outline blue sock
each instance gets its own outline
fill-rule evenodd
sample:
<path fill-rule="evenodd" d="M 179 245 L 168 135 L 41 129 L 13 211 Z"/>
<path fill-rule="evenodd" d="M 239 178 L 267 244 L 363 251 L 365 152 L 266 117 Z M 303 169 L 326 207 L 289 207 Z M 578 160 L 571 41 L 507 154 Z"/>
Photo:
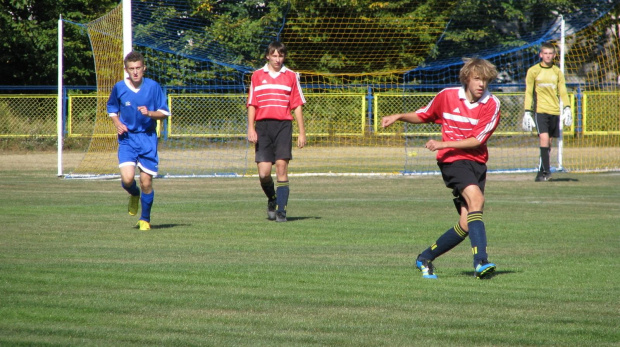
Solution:
<path fill-rule="evenodd" d="M 126 187 L 123 182 L 121 182 L 121 186 L 130 194 L 133 196 L 136 196 L 140 194 L 140 190 L 137 186 L 135 179 L 129 187 Z"/>
<path fill-rule="evenodd" d="M 447 252 L 462 242 L 466 238 L 468 233 L 462 229 L 458 223 L 454 227 L 446 231 L 443 235 L 438 238 L 436 242 L 420 254 L 420 258 L 426 259 L 431 261 L 435 259 L 441 255 Z"/>
<path fill-rule="evenodd" d="M 486 247 L 487 249 L 487 241 L 486 232 L 484 224 L 482 220 L 482 211 L 475 211 L 469 213 L 467 218 L 468 222 L 469 233 L 474 261 L 474 268 L 482 261 L 486 261 L 488 257 Z"/>
<path fill-rule="evenodd" d="M 142 213 L 140 219 L 145 221 L 150 222 L 150 218 L 151 210 L 153 204 L 154 198 L 154 190 L 149 194 L 145 194 L 144 191 L 141 195 L 141 201 Z"/>
<path fill-rule="evenodd" d="M 276 185 L 276 197 L 277 211 L 280 212 L 286 212 L 286 207 L 288 202 L 289 194 L 289 181 L 278 181 Z"/>

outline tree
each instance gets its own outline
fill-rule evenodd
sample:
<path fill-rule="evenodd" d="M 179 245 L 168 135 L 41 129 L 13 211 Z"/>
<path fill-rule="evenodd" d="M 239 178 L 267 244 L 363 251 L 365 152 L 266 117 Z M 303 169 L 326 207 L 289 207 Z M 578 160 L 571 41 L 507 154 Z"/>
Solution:
<path fill-rule="evenodd" d="M 65 19 L 76 22 L 86 22 L 94 19 L 104 14 L 117 5 L 117 1 L 107 0 L 94 1 L 84 0 L 1 0 L 0 5 L 0 31 L 4 35 L 0 43 L 0 79 L 2 84 L 9 85 L 55 85 L 57 78 L 57 25 L 60 14 Z M 95 79 L 92 56 L 88 37 L 81 32 L 79 26 L 65 25 L 64 37 L 65 53 L 65 61 L 70 63 L 65 73 L 65 83 L 78 85 L 85 84 L 94 85 Z"/>

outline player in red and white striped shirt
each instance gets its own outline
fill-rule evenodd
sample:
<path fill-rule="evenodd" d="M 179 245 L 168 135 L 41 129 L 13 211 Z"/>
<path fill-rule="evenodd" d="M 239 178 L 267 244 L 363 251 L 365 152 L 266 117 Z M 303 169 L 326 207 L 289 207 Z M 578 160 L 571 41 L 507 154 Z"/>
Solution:
<path fill-rule="evenodd" d="M 268 219 L 286 223 L 286 210 L 289 194 L 288 165 L 292 157 L 292 111 L 298 126 L 299 132 L 297 147 L 302 148 L 306 145 L 306 140 L 302 109 L 305 99 L 299 83 L 299 75 L 283 65 L 287 52 L 286 48 L 281 42 L 275 41 L 268 46 L 265 56 L 268 63 L 261 69 L 253 71 L 247 104 L 248 112 L 248 132 L 247 137 L 250 142 L 255 144 L 255 160 L 257 164 L 261 186 L 268 199 Z M 271 173 L 273 163 L 276 167 L 277 183 L 275 189 Z"/>
<path fill-rule="evenodd" d="M 428 150 L 437 151 L 437 160 L 446 186 L 453 190 L 455 204 L 460 215 L 459 223 L 444 233 L 434 244 L 419 255 L 416 261 L 416 266 L 423 274 L 423 278 L 437 278 L 432 264 L 433 260 L 456 246 L 469 236 L 474 257 L 474 275 L 478 278 L 487 277 L 495 271 L 496 265 L 488 262 L 486 249 L 487 245 L 486 231 L 482 218 L 487 167 L 488 153 L 486 142 L 498 126 L 500 118 L 500 101 L 488 91 L 488 84 L 497 77 L 497 71 L 494 65 L 482 58 L 466 59 L 459 75 L 462 87 L 447 88 L 439 92 L 427 106 L 414 112 L 393 115 L 382 118 L 382 126 L 386 127 L 399 120 L 416 124 L 433 122 L 442 125 L 442 141 L 430 139 L 425 145 Z"/>

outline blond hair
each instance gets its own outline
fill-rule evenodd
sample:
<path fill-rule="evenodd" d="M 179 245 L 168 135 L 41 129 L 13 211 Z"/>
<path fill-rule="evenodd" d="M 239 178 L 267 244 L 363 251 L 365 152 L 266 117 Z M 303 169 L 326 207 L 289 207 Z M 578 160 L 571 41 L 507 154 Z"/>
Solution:
<path fill-rule="evenodd" d="M 459 79 L 462 85 L 467 85 L 471 77 L 476 73 L 482 79 L 488 83 L 489 83 L 496 79 L 498 74 L 496 66 L 489 62 L 488 60 L 476 57 L 474 58 L 464 58 L 464 65 L 461 69 L 459 75 Z"/>

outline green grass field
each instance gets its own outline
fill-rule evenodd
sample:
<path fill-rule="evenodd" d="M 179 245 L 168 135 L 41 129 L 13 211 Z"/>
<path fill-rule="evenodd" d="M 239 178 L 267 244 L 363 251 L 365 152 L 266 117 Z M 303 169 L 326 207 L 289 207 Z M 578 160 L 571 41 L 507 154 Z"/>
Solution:
<path fill-rule="evenodd" d="M 151 232 L 142 232 L 132 228 L 137 219 L 126 214 L 127 197 L 118 180 L 99 181 L 67 180 L 54 177 L 53 171 L 22 171 L 4 168 L 0 174 L 0 346 L 507 346 L 618 346 L 620 342 L 619 266 L 620 244 L 620 174 L 556 174 L 557 182 L 533 183 L 533 175 L 489 175 L 484 219 L 488 232 L 490 260 L 498 264 L 498 272 L 489 280 L 474 280 L 468 240 L 435 262 L 439 280 L 425 280 L 413 266 L 415 256 L 458 220 L 448 191 L 438 177 L 292 177 L 288 224 L 266 221 L 265 201 L 256 178 L 186 179 L 158 179 L 154 182 L 156 197 Z"/>

